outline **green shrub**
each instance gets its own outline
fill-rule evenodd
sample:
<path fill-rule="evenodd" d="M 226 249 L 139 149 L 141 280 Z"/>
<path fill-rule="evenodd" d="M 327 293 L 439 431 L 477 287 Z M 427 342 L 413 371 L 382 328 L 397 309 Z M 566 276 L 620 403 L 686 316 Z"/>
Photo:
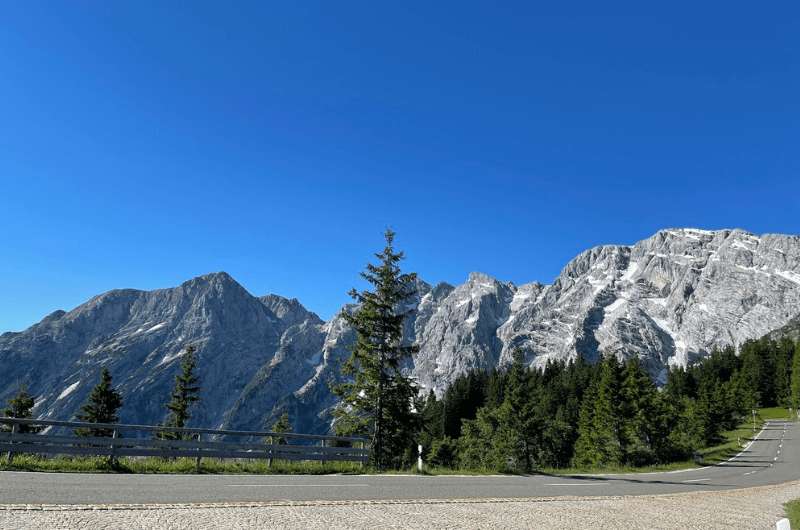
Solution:
<path fill-rule="evenodd" d="M 457 447 L 456 441 L 449 437 L 445 436 L 444 438 L 434 440 L 431 445 L 428 457 L 428 460 L 431 465 L 439 467 L 453 467 L 455 463 Z"/>

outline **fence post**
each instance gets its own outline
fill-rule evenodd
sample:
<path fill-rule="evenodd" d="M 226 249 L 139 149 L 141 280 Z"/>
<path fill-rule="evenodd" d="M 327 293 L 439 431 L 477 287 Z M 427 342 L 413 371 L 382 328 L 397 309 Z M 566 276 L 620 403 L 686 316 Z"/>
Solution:
<path fill-rule="evenodd" d="M 364 451 L 365 443 L 362 439 L 362 441 L 358 442 L 361 450 L 360 455 L 359 463 L 359 467 L 362 468 L 364 467 Z"/>
<path fill-rule="evenodd" d="M 326 441 L 327 440 L 323 439 L 321 441 L 321 446 L 323 449 L 323 451 L 321 453 L 321 464 L 323 467 L 326 463 L 325 458 L 325 453 L 324 449 L 326 446 Z"/>
<path fill-rule="evenodd" d="M 195 461 L 196 473 L 200 474 L 201 464 L 201 456 L 198 454 Z M 197 432 L 199 433 L 196 433 L 196 438 L 197 442 L 201 442 L 202 433 Z M 197 449 L 198 453 L 202 451 L 202 449 L 199 445 Z"/>
<path fill-rule="evenodd" d="M 267 466 L 269 468 L 271 468 L 273 459 L 273 444 L 274 438 L 270 436 L 269 439 L 269 443 L 267 453 L 268 453 Z"/>
<path fill-rule="evenodd" d="M 14 433 L 15 434 L 17 430 L 17 425 L 16 423 L 12 423 L 11 430 L 11 434 L 9 442 L 11 444 L 13 444 Z M 12 450 L 9 450 L 7 454 L 7 464 L 9 465 L 12 463 L 14 454 Z"/>

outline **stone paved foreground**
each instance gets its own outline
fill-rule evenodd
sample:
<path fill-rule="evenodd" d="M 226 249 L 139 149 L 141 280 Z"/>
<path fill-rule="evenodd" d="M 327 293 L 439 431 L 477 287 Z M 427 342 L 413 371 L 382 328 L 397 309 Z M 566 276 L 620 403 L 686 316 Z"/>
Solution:
<path fill-rule="evenodd" d="M 271 503 L 186 505 L 29 506 L 0 505 L 0 529 L 29 528 L 39 530 L 57 528 L 127 529 L 132 528 L 461 528 L 637 528 L 645 529 L 707 528 L 769 529 L 783 516 L 782 503 L 800 497 L 800 481 L 781 485 L 719 492 L 625 497 L 501 499 L 428 501 L 279 502 Z"/>

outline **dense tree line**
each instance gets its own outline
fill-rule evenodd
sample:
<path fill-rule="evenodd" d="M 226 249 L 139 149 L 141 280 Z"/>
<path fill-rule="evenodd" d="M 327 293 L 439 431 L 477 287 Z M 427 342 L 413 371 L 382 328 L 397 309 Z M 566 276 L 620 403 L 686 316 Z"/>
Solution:
<path fill-rule="evenodd" d="M 685 368 L 671 368 L 664 386 L 659 389 L 637 359 L 620 362 L 615 355 L 606 355 L 594 366 L 580 359 L 568 362 L 550 362 L 541 369 L 526 368 L 523 352 L 517 351 L 510 367 L 506 371 L 474 372 L 457 378 L 439 400 L 431 391 L 420 406 L 423 428 L 419 436 L 427 451 L 427 460 L 434 465 L 521 471 L 552 467 L 638 466 L 667 463 L 689 458 L 695 450 L 721 442 L 723 432 L 734 428 L 756 407 L 784 406 L 797 408 L 800 401 L 800 376 L 798 347 L 789 340 L 777 341 L 762 339 L 744 343 L 738 354 L 731 348 L 713 352 L 710 356 Z"/>

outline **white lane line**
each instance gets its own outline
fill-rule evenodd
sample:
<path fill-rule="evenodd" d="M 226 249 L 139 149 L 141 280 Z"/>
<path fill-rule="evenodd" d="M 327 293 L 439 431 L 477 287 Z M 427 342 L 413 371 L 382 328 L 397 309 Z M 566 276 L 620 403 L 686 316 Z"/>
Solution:
<path fill-rule="evenodd" d="M 777 455 L 776 457 L 773 458 L 774 461 L 777 461 L 778 459 Z"/>
<path fill-rule="evenodd" d="M 746 452 L 748 451 L 751 446 L 761 435 L 767 427 L 768 421 L 759 433 L 746 445 L 740 453 L 729 459 L 724 462 L 729 462 L 738 458 Z"/>
<path fill-rule="evenodd" d="M 686 480 L 681 482 L 686 483 L 692 483 L 697 482 L 708 481 L 712 479 L 710 478 L 699 478 L 701 479 Z"/>
<path fill-rule="evenodd" d="M 605 486 L 605 484 L 576 484 L 565 483 L 561 484 L 545 484 L 545 486 Z"/>
<path fill-rule="evenodd" d="M 283 488 L 292 487 L 363 487 L 371 487 L 367 484 L 227 484 L 226 487 L 279 487 Z"/>
<path fill-rule="evenodd" d="M 754 473 L 757 471 L 749 471 L 751 472 L 747 472 L 742 475 L 746 475 L 744 476 L 749 475 Z"/>

